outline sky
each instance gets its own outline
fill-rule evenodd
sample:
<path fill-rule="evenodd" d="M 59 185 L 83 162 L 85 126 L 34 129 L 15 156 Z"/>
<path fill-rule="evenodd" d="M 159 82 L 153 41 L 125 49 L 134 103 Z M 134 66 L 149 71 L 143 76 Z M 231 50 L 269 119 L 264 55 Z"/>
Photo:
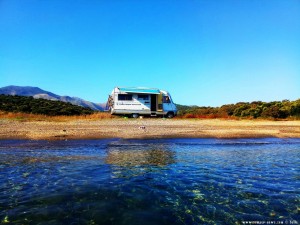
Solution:
<path fill-rule="evenodd" d="M 239 102 L 289 100 L 300 99 L 300 0 L 294 0 L 163 0 L 0 0 L 0 87 L 11 85 L 38 87 L 56 94 L 80 97 L 89 101 L 101 103 L 107 100 L 108 95 L 115 86 L 128 87 L 154 87 L 169 91 L 175 103 L 187 105 L 218 106 Z"/>

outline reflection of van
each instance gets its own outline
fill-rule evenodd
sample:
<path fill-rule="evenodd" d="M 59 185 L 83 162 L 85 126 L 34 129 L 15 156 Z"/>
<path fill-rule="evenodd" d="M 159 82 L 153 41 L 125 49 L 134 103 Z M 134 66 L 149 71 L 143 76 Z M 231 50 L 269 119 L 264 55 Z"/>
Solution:
<path fill-rule="evenodd" d="M 107 109 L 111 111 L 111 114 L 123 114 L 130 115 L 136 119 L 139 115 L 162 116 L 166 116 L 170 118 L 174 117 L 177 113 L 177 109 L 171 98 L 170 94 L 166 91 L 155 88 L 131 87 L 132 88 L 115 87 L 109 96 L 107 103 Z"/>

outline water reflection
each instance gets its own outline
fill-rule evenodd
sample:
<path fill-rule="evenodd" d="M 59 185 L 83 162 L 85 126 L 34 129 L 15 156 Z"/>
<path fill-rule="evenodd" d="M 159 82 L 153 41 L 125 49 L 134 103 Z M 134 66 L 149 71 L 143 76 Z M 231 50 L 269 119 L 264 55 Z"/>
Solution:
<path fill-rule="evenodd" d="M 145 150 L 124 150 L 112 149 L 108 151 L 108 154 L 106 158 L 106 163 L 115 165 L 128 167 L 132 166 L 149 165 L 164 166 L 170 164 L 175 163 L 175 161 L 174 152 L 173 152 L 169 150 L 155 149 Z"/>
<path fill-rule="evenodd" d="M 163 145 L 155 145 L 152 143 L 136 143 L 118 142 L 117 144 L 115 143 L 108 145 L 106 158 L 105 159 L 105 163 L 111 166 L 111 172 L 112 178 L 131 180 L 132 179 L 136 179 L 140 182 L 145 182 L 145 180 L 151 180 L 155 179 L 155 174 L 160 173 L 169 165 L 176 163 L 175 159 L 175 155 L 174 151 L 170 150 L 169 146 Z"/>

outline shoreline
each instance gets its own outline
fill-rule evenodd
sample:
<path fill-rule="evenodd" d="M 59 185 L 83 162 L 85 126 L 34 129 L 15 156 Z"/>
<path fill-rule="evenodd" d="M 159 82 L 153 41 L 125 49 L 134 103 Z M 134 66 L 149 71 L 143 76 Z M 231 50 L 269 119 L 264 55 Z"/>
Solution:
<path fill-rule="evenodd" d="M 134 139 L 176 138 L 266 138 L 270 137 L 285 138 L 300 138 L 300 121 L 278 121 L 256 120 L 233 120 L 211 119 L 165 119 L 157 118 L 135 119 L 113 118 L 114 119 L 91 120 L 87 120 L 53 121 L 19 121 L 11 119 L 0 119 L 0 139 L 4 140 L 13 139 L 38 140 L 54 140 L 77 139 L 104 139 L 111 138 Z"/>

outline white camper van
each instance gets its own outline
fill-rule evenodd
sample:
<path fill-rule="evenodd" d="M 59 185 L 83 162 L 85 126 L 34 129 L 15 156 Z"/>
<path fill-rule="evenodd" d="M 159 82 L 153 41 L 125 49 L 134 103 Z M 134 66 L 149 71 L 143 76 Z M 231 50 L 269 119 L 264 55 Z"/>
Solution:
<path fill-rule="evenodd" d="M 169 118 L 173 117 L 177 114 L 177 110 L 176 106 L 173 102 L 170 94 L 166 91 L 155 88 L 133 87 L 128 88 L 124 87 L 115 87 L 109 96 L 107 103 L 107 108 L 112 114 L 119 115 L 129 115 L 135 118 L 146 115 L 153 116 L 165 116 Z"/>

